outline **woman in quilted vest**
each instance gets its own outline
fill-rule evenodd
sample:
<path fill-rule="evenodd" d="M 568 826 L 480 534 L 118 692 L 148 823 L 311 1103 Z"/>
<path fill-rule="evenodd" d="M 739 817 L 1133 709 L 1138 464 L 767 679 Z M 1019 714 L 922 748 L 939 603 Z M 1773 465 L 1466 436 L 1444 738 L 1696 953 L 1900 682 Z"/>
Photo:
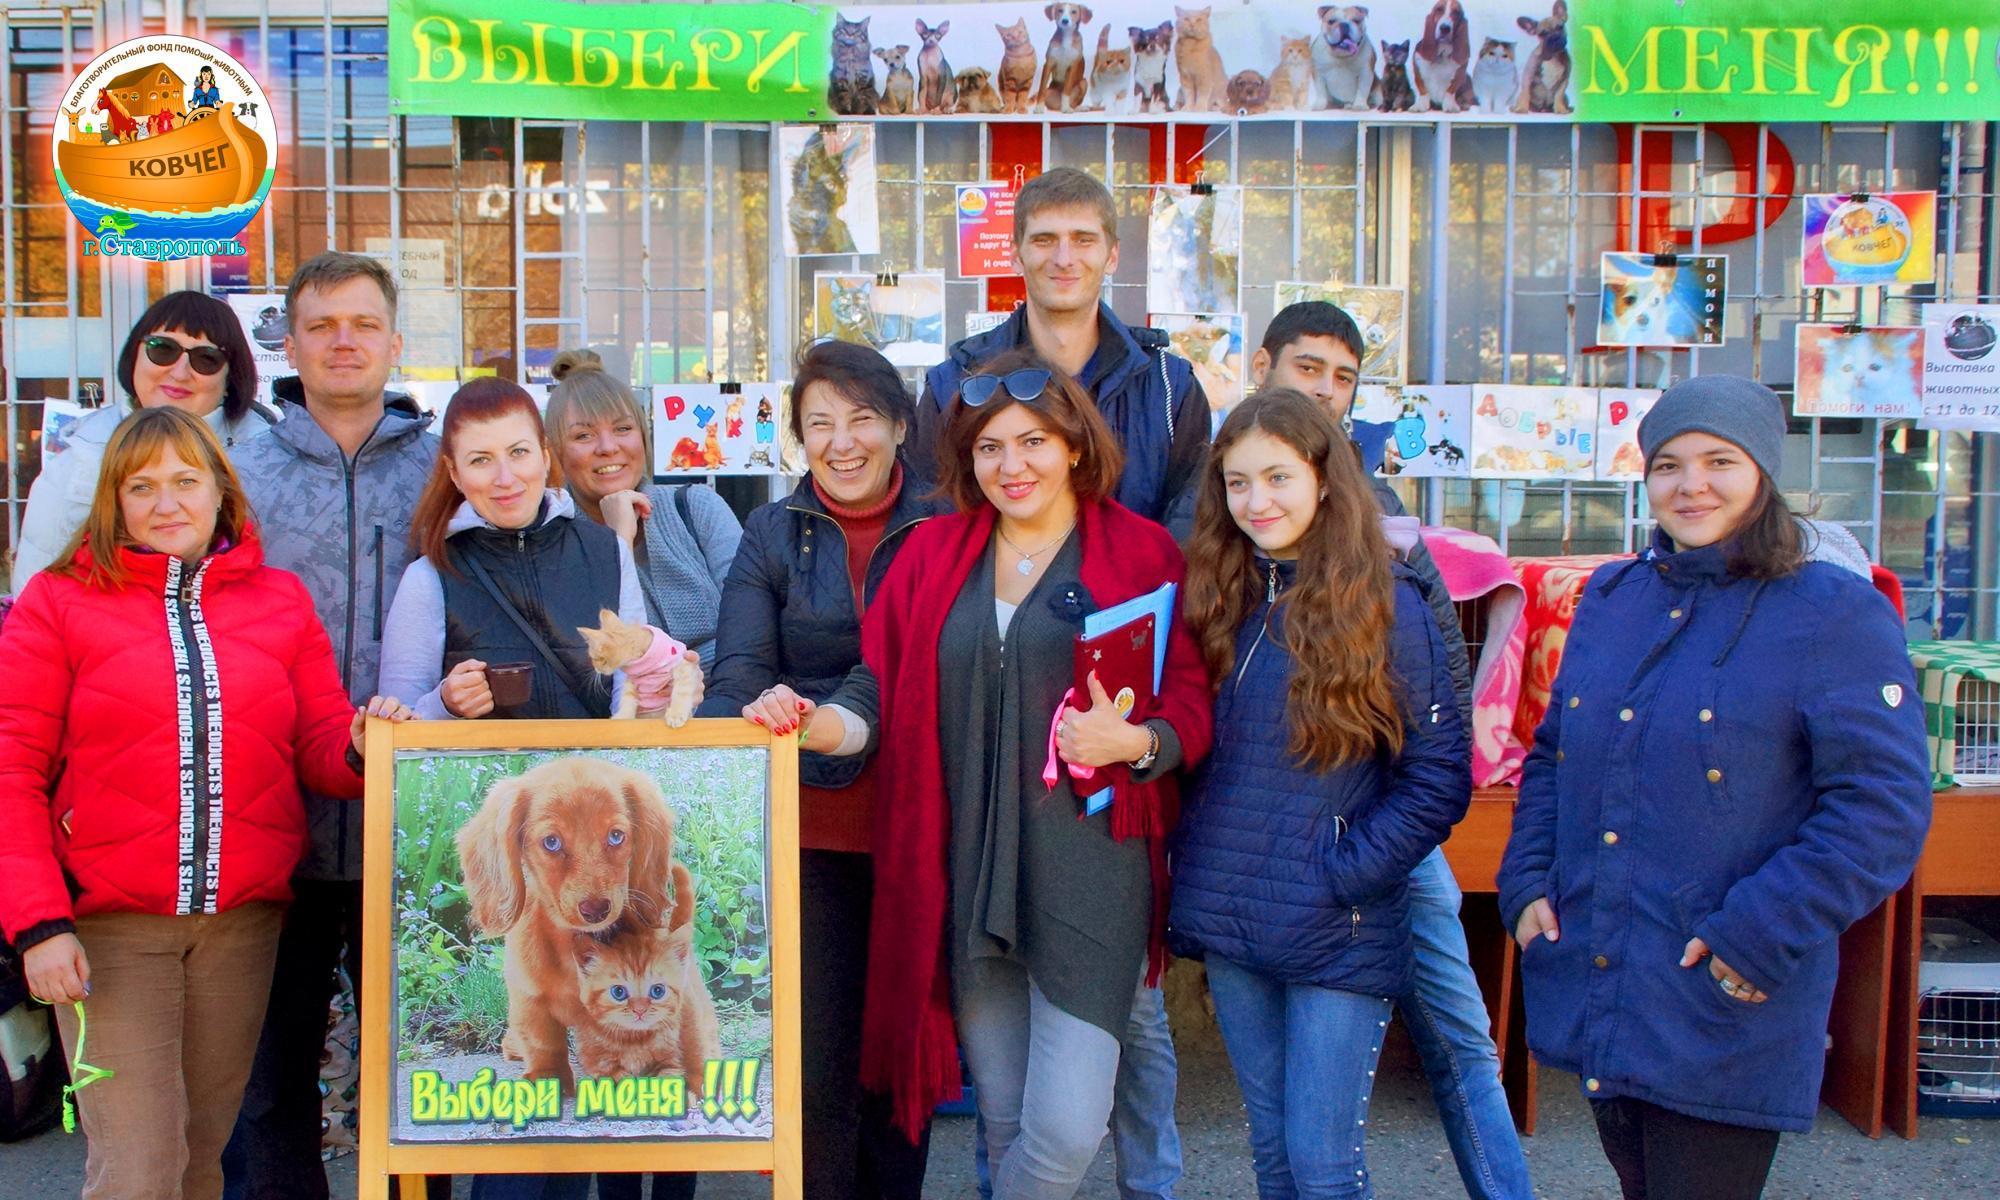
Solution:
<path fill-rule="evenodd" d="M 1676 383 L 1647 413 L 1638 430 L 1655 533 L 1642 555 L 1599 567 L 1581 593 L 1546 713 L 1536 731 L 1498 880 L 1500 906 L 1520 945 L 1529 1045 L 1538 1060 L 1578 1076 L 1626 1198 L 1745 1200 L 1761 1195 L 1783 1132 L 1809 1131 L 1818 1112 L 1841 933 L 1907 881 L 1924 842 L 1931 800 L 1924 715 L 1900 620 L 1867 578 L 1834 561 L 1812 561 L 1811 543 L 1778 488 L 1787 421 L 1780 397 L 1747 378 L 1710 374 Z"/>
<path fill-rule="evenodd" d="M 0 698 L 0 927 L 21 951 L 30 993 L 54 1005 L 69 1053 L 76 1055 L 88 1020 L 87 1061 L 113 1073 L 76 1092 L 88 1144 L 84 1197 L 203 1200 L 221 1195 L 220 1153 L 232 1129 L 264 1013 L 289 878 L 306 842 L 301 784 L 322 795 L 356 799 L 362 792 L 360 745 L 366 715 L 408 719 L 404 706 L 377 696 L 360 711 L 349 706 L 327 637 L 298 578 L 264 564 L 245 496 L 216 436 L 202 419 L 170 406 L 134 413 L 111 435 L 89 515 L 65 554 L 27 586 L 0 635 L 9 681 Z"/>
<path fill-rule="evenodd" d="M 1393 998 L 1409 988 L 1413 966 L 1407 876 L 1463 816 L 1470 799 L 1469 752 L 1440 631 L 1411 570 L 1392 556 L 1367 479 L 1331 418 L 1304 394 L 1284 388 L 1255 394 L 1229 415 L 1216 438 L 1198 504 L 1184 611 L 1216 686 L 1214 750 L 1192 785 L 1177 844 L 1169 942 L 1177 954 L 1205 960 L 1217 1018 L 1246 1102 L 1260 1198 L 1372 1196 L 1363 1148 L 1367 1108 Z"/>

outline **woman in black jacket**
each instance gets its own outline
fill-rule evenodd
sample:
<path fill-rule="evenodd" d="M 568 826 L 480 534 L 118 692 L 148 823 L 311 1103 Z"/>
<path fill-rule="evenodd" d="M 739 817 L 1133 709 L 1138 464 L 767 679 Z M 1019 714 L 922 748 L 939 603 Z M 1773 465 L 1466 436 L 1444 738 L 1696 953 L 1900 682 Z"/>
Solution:
<path fill-rule="evenodd" d="M 860 616 L 909 532 L 934 512 L 905 474 L 902 446 L 911 420 L 911 399 L 893 366 L 872 348 L 828 341 L 809 348 L 795 373 L 792 430 L 805 449 L 810 475 L 790 496 L 751 513 L 723 591 L 721 624 L 700 716 L 741 716 L 801 739 L 800 826 L 804 1010 L 813 1014 L 803 1046 L 805 1112 L 804 1181 L 808 1198 L 920 1197 L 928 1142 L 914 1146 L 888 1126 L 886 1107 L 869 1098 L 857 1109 L 860 1028 L 873 880 L 869 841 L 874 787 L 865 753 L 875 708 L 874 688 L 864 672 L 850 685 L 848 675 L 860 662 Z M 817 706 L 801 728 L 801 700 Z"/>

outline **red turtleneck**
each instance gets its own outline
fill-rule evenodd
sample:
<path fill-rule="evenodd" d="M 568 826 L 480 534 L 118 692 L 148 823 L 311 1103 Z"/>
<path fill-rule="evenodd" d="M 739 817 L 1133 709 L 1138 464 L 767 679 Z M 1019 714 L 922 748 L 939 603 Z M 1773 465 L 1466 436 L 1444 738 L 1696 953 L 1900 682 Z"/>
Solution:
<path fill-rule="evenodd" d="M 887 492 L 881 501 L 864 508 L 850 508 L 837 503 L 814 478 L 813 485 L 815 494 L 841 527 L 846 539 L 848 571 L 854 596 L 857 622 L 865 612 L 866 575 L 870 558 L 886 532 L 890 513 L 897 501 L 904 481 L 901 463 L 894 467 Z"/>

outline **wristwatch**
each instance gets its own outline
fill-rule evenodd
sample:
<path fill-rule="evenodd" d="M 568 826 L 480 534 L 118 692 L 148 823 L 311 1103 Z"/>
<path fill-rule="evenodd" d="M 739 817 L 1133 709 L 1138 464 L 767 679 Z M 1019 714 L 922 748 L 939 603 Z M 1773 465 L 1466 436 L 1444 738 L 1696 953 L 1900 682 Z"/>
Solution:
<path fill-rule="evenodd" d="M 1157 757 L 1161 746 L 1160 738 L 1156 728 L 1149 724 L 1146 726 L 1149 737 L 1149 743 L 1148 748 L 1142 756 L 1130 764 L 1130 768 L 1135 771 L 1145 771 L 1151 766 Z"/>

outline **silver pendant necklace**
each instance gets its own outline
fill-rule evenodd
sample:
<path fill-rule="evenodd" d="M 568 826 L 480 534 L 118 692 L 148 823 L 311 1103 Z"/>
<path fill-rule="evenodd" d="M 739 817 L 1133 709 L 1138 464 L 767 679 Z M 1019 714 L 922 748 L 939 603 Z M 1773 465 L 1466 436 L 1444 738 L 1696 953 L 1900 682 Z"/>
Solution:
<path fill-rule="evenodd" d="M 1075 526 L 1075 520 L 1056 538 L 1033 552 L 1024 551 L 995 526 L 995 531 L 1006 546 L 1019 556 L 1015 569 L 1019 575 L 1026 577 L 1032 575 L 1035 569 L 1034 559 L 1065 541 Z"/>

